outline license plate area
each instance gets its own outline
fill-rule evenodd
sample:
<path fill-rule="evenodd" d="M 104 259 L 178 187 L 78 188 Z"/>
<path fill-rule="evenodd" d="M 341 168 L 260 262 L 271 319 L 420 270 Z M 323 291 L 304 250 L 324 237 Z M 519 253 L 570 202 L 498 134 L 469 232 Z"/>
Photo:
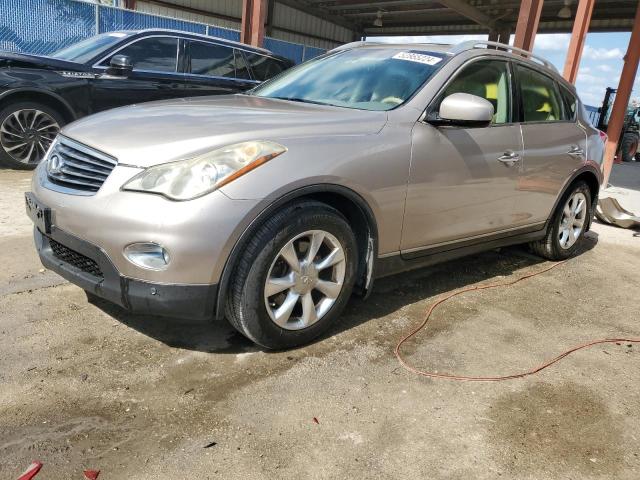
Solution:
<path fill-rule="evenodd" d="M 31 192 L 25 192 L 25 204 L 26 212 L 35 225 L 42 233 L 49 234 L 51 233 L 52 217 L 52 210 L 39 202 Z"/>

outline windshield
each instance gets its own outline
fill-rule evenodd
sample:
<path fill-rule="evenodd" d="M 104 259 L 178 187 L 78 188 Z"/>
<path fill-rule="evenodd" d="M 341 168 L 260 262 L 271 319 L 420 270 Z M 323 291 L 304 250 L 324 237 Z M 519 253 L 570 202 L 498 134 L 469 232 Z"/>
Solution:
<path fill-rule="evenodd" d="M 366 47 L 349 50 L 312 60 L 287 71 L 254 89 L 251 94 L 257 96 L 345 107 L 357 109 L 382 111 L 391 109 L 405 102 L 444 64 L 444 54 L 412 49 Z"/>
<path fill-rule="evenodd" d="M 101 34 L 84 40 L 59 50 L 51 55 L 54 58 L 81 63 L 85 63 L 107 49 L 121 41 L 124 38 L 128 36 L 126 33 L 118 32 L 112 32 Z"/>

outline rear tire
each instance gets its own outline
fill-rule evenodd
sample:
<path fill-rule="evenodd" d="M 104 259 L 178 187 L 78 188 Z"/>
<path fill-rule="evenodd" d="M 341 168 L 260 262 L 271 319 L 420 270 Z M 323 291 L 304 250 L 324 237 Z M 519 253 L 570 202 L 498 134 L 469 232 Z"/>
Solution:
<path fill-rule="evenodd" d="M 623 162 L 631 162 L 635 159 L 638 149 L 640 137 L 637 133 L 625 133 L 622 139 L 620 144 L 620 148 L 621 158 Z"/>
<path fill-rule="evenodd" d="M 31 170 L 35 168 L 43 158 L 46 151 L 49 147 L 62 126 L 66 123 L 62 115 L 50 107 L 41 103 L 26 101 L 20 101 L 8 105 L 0 111 L 0 165 L 14 169 Z"/>
<path fill-rule="evenodd" d="M 591 192 L 589 187 L 584 181 L 579 181 L 571 186 L 563 196 L 552 216 L 548 230 L 544 238 L 530 244 L 531 250 L 536 254 L 548 260 L 564 260 L 574 255 L 580 248 L 584 240 L 585 233 L 592 215 Z"/>
<path fill-rule="evenodd" d="M 284 208 L 269 218 L 254 235 L 246 246 L 233 274 L 226 304 L 226 315 L 231 324 L 241 333 L 257 344 L 270 349 L 286 349 L 309 343 L 336 323 L 351 294 L 354 282 L 358 255 L 355 236 L 347 221 L 338 211 L 323 203 L 312 201 L 304 201 Z"/>

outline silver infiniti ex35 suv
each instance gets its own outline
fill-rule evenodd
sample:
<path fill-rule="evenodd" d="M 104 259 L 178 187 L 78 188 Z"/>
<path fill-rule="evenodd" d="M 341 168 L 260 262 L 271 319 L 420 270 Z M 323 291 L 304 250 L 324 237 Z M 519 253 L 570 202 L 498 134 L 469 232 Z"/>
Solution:
<path fill-rule="evenodd" d="M 341 47 L 287 71 L 244 94 L 180 99 L 123 107 L 85 118 L 64 127 L 33 176 L 32 191 L 26 194 L 27 211 L 35 223 L 35 243 L 43 264 L 92 294 L 134 312 L 196 319 L 227 318 L 241 333 L 266 348 L 287 348 L 311 341 L 336 322 L 352 292 L 366 296 L 376 278 L 490 248 L 528 242 L 536 253 L 548 259 L 565 259 L 577 251 L 589 226 L 602 177 L 603 142 L 599 131 L 591 126 L 575 90 L 547 61 L 505 45 L 476 42 L 457 45 L 356 43 Z"/>

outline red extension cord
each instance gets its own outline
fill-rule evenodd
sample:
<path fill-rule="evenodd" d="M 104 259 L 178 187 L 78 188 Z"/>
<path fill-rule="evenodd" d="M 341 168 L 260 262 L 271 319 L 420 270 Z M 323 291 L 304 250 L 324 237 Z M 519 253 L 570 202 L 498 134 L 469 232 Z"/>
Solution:
<path fill-rule="evenodd" d="M 410 365 L 404 360 L 400 351 L 403 344 L 414 336 L 426 326 L 434 310 L 443 303 L 454 297 L 468 292 L 510 286 L 529 278 L 545 273 L 565 263 L 567 260 L 555 263 L 548 267 L 507 282 L 469 287 L 450 293 L 431 304 L 422 323 L 401 339 L 396 346 L 394 352 L 402 367 L 413 373 L 426 377 L 463 381 L 488 382 L 510 380 L 524 377 L 535 374 L 559 361 L 572 353 L 598 344 L 627 342 L 628 343 L 640 343 L 640 338 L 606 338 L 593 340 L 573 347 L 565 351 L 553 358 L 529 370 L 519 373 L 501 376 L 467 376 L 451 374 L 444 374 L 421 370 Z"/>

